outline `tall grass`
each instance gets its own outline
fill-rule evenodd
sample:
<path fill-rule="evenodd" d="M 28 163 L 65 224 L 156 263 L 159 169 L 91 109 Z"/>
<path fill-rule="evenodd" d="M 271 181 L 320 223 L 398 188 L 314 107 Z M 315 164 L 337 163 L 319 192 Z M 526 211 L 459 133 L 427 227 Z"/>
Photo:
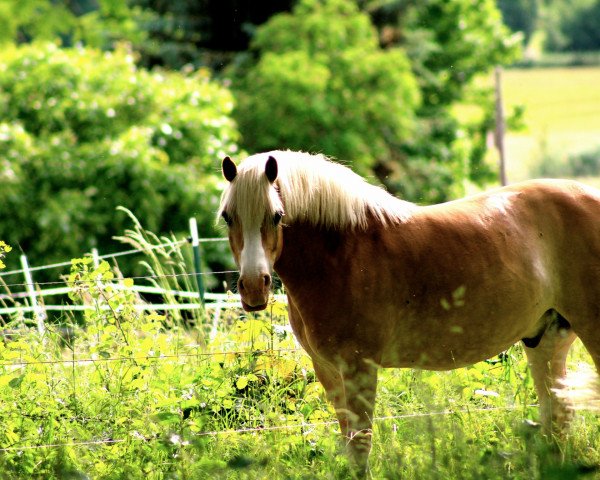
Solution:
<path fill-rule="evenodd" d="M 102 264 L 96 269 L 88 260 L 75 261 L 72 276 L 78 283 L 78 294 L 94 308 L 87 313 L 82 325 L 72 325 L 77 334 L 66 341 L 51 324 L 43 337 L 33 329 L 20 329 L 17 336 L 2 338 L 0 346 L 0 479 L 276 479 L 349 479 L 349 470 L 334 413 L 313 373 L 308 357 L 299 349 L 287 327 L 286 306 L 273 302 L 265 313 L 248 315 L 233 307 L 224 311 L 218 333 L 209 343 L 200 342 L 192 330 L 168 317 L 131 308 L 141 300 L 128 290 L 132 283 Z M 571 436 L 552 444 L 539 433 L 535 395 L 521 347 L 515 346 L 498 358 L 446 373 L 409 370 L 383 370 L 379 386 L 371 467 L 373 479 L 438 479 L 579 478 L 600 464 L 600 432 L 596 417 L 585 412 L 576 419 Z M 182 269 L 183 254 L 164 256 L 153 249 L 147 268 L 160 275 Z M 134 229 L 128 235 L 139 245 L 161 242 Z M 574 363 L 586 359 L 579 346 L 571 356 Z"/>

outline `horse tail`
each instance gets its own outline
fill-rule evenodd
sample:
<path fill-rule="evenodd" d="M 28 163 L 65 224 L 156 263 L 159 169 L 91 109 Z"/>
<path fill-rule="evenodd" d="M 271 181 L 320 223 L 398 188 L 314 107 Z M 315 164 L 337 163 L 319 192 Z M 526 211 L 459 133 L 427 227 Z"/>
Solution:
<path fill-rule="evenodd" d="M 595 370 L 588 363 L 579 363 L 574 371 L 569 371 L 564 379 L 560 380 L 560 385 L 553 391 L 558 398 L 565 401 L 572 410 L 584 410 L 600 412 L 600 378 Z"/>

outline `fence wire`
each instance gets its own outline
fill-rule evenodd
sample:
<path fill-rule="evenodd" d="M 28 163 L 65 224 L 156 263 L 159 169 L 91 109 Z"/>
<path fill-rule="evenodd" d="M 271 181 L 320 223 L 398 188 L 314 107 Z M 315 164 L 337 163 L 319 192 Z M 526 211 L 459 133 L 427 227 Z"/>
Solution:
<path fill-rule="evenodd" d="M 43 360 L 6 362 L 0 363 L 0 367 L 10 367 L 19 368 L 37 365 L 55 365 L 62 364 L 70 366 L 74 364 L 97 363 L 126 361 L 141 362 L 141 361 L 182 359 L 229 355 L 270 355 L 274 356 L 277 354 L 299 352 L 305 352 L 300 348 L 286 348 L 287 349 L 252 350 L 208 352 L 187 353 L 164 355 L 131 356 L 113 357 L 83 358 L 77 358 L 54 360 Z M 199 346 L 196 348 L 203 348 Z"/>
<path fill-rule="evenodd" d="M 194 277 L 198 275 L 209 275 L 234 274 L 238 273 L 238 270 L 224 270 L 222 271 L 201 272 L 195 273 L 186 273 L 158 275 L 132 276 L 122 277 L 127 279 L 136 280 L 149 279 L 156 280 L 169 278 L 190 277 Z M 57 281 L 35 282 L 30 283 L 26 282 L 5 284 L 7 283 L 0 283 L 0 287 L 7 287 L 48 286 L 63 285 L 72 286 L 74 285 L 90 283 L 90 280 L 79 280 L 71 282 L 65 280 Z"/>
<path fill-rule="evenodd" d="M 110 438 L 96 440 L 34 445 L 13 446 L 0 448 L 0 452 L 22 451 L 27 450 L 74 447 L 86 447 L 117 444 L 133 441 L 147 442 L 167 440 L 184 447 L 191 444 L 183 440 L 176 434 L 166 437 L 158 435 L 145 436 L 133 431 L 129 438 L 114 439 Z M 276 431 L 286 431 L 300 429 L 306 430 L 321 427 L 334 427 L 338 425 L 337 419 L 328 421 L 270 426 L 263 426 L 247 428 L 197 432 L 190 435 L 194 437 L 205 437 L 209 436 L 216 437 L 223 435 L 239 435 L 252 433 L 259 434 Z M 497 411 L 515 411 L 524 408 L 531 408 L 538 407 L 537 403 L 523 406 L 506 406 L 453 410 L 447 410 L 432 412 L 414 412 L 405 414 L 377 417 L 372 418 L 374 423 L 397 420 L 403 420 L 460 414 L 487 413 Z"/>

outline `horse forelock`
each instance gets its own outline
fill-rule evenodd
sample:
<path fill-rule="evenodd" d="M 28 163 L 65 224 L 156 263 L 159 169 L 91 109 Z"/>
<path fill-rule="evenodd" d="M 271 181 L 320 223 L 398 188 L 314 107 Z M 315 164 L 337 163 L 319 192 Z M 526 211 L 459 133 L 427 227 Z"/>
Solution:
<path fill-rule="evenodd" d="M 240 164 L 236 178 L 229 184 L 222 197 L 219 213 L 226 209 L 239 217 L 243 223 L 262 221 L 267 213 L 272 214 L 277 211 L 281 211 L 285 214 L 284 221 L 289 224 L 295 221 L 303 221 L 332 228 L 366 228 L 371 217 L 383 223 L 405 221 L 411 214 L 415 206 L 394 197 L 381 188 L 370 184 L 346 167 L 331 161 L 324 156 L 290 151 L 274 151 L 251 156 Z M 265 165 L 269 156 L 273 156 L 278 162 L 278 177 L 271 185 L 265 174 Z"/>
<path fill-rule="evenodd" d="M 244 162 L 239 167 L 237 176 L 227 187 L 223 193 L 219 210 L 219 215 L 224 211 L 239 218 L 242 224 L 246 226 L 259 226 L 267 214 L 271 215 L 278 211 L 283 211 L 283 207 L 279 196 L 264 174 L 264 163 L 262 170 L 257 166 L 248 169 L 251 165 Z"/>

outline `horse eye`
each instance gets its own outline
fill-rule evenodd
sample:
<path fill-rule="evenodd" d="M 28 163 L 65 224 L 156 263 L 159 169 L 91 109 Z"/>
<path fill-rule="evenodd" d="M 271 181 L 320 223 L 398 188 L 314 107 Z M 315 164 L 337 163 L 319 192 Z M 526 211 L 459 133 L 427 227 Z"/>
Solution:
<path fill-rule="evenodd" d="M 277 226 L 280 222 L 282 218 L 283 214 L 280 212 L 276 212 L 273 217 L 273 222 L 274 226 Z"/>
<path fill-rule="evenodd" d="M 224 211 L 222 213 L 222 217 L 228 226 L 231 226 L 232 220 L 230 216 Z"/>

